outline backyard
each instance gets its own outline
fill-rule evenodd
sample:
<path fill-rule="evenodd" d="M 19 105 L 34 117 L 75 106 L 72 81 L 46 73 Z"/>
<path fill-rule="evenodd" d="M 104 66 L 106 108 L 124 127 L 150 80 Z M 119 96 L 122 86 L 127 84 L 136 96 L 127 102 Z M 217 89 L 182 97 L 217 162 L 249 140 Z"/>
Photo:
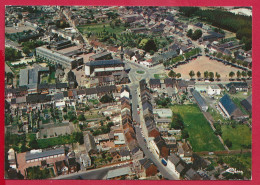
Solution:
<path fill-rule="evenodd" d="M 179 113 L 183 119 L 184 123 L 184 126 L 187 130 L 189 134 L 189 140 L 192 146 L 194 152 L 209 151 L 217 151 L 224 150 L 224 148 L 214 133 L 209 124 L 201 112 L 198 106 L 196 105 L 174 105 L 171 110 L 175 113 Z"/>

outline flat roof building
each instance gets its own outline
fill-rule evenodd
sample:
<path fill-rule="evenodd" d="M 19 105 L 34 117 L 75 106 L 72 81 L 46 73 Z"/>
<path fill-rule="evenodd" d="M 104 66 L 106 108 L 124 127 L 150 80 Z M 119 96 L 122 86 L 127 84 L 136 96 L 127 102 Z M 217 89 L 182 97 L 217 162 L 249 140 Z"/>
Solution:
<path fill-rule="evenodd" d="M 83 64 L 83 59 L 84 58 L 80 57 L 71 58 L 60 53 L 55 51 L 53 51 L 44 47 L 39 47 L 37 48 L 36 49 L 36 57 L 40 58 L 49 62 L 51 62 L 55 64 L 59 64 L 65 67 L 73 69 L 77 67 L 78 66 Z"/>

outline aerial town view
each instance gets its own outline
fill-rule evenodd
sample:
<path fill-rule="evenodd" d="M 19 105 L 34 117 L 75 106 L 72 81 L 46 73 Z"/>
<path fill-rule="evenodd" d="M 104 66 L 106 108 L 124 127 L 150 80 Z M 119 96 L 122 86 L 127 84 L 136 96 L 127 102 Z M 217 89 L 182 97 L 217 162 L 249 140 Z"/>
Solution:
<path fill-rule="evenodd" d="M 122 6 L 5 6 L 5 169 L 5 179 L 76 179 L 81 180 L 94 179 L 103 180 L 107 179 L 128 180 L 251 180 L 252 128 L 252 7 L 186 7 Z"/>

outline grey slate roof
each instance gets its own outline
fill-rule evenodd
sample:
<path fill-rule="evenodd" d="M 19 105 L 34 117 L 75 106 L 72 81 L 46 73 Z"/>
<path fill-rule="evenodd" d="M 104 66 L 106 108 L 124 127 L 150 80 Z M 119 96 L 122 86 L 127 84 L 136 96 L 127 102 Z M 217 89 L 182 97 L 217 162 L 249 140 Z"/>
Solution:
<path fill-rule="evenodd" d="M 192 90 L 191 92 L 193 96 L 196 100 L 200 107 L 204 107 L 208 105 L 206 103 L 205 100 L 200 96 L 202 95 L 198 94 L 200 93 L 195 90 Z"/>
<path fill-rule="evenodd" d="M 118 60 L 100 60 L 96 61 L 91 61 L 85 64 L 88 66 L 100 66 L 109 65 L 124 64 L 122 61 Z"/>
<path fill-rule="evenodd" d="M 90 152 L 92 150 L 96 151 L 96 147 L 94 139 L 92 135 L 90 134 L 92 133 L 87 133 L 84 138 L 84 142 L 87 152 Z"/>
<path fill-rule="evenodd" d="M 37 159 L 50 156 L 62 154 L 65 154 L 65 151 L 63 147 L 61 148 L 60 148 L 52 150 L 46 150 L 39 153 L 33 153 L 27 152 L 25 157 L 27 162 L 29 160 Z"/>
<path fill-rule="evenodd" d="M 181 160 L 177 155 L 173 154 L 172 154 L 168 157 L 168 161 L 169 160 L 176 166 Z"/>

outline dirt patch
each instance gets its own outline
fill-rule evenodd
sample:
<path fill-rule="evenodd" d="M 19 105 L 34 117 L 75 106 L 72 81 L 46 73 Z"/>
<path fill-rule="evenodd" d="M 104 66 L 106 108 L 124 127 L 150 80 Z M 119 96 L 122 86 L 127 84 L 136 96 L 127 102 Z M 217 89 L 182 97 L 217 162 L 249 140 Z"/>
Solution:
<path fill-rule="evenodd" d="M 220 79 L 223 81 L 228 81 L 229 79 L 229 74 L 232 70 L 235 73 L 240 70 L 234 67 L 228 66 L 227 66 L 224 64 L 215 60 L 211 60 L 207 57 L 205 56 L 201 56 L 196 59 L 191 61 L 190 63 L 178 66 L 174 71 L 177 73 L 181 73 L 181 77 L 184 79 L 190 79 L 189 73 L 192 69 L 195 73 L 194 79 L 195 78 L 197 78 L 196 74 L 198 70 L 199 71 L 201 72 L 201 76 L 204 77 L 204 72 L 206 71 L 210 72 L 214 72 L 214 76 L 217 71 L 221 76 Z"/>

